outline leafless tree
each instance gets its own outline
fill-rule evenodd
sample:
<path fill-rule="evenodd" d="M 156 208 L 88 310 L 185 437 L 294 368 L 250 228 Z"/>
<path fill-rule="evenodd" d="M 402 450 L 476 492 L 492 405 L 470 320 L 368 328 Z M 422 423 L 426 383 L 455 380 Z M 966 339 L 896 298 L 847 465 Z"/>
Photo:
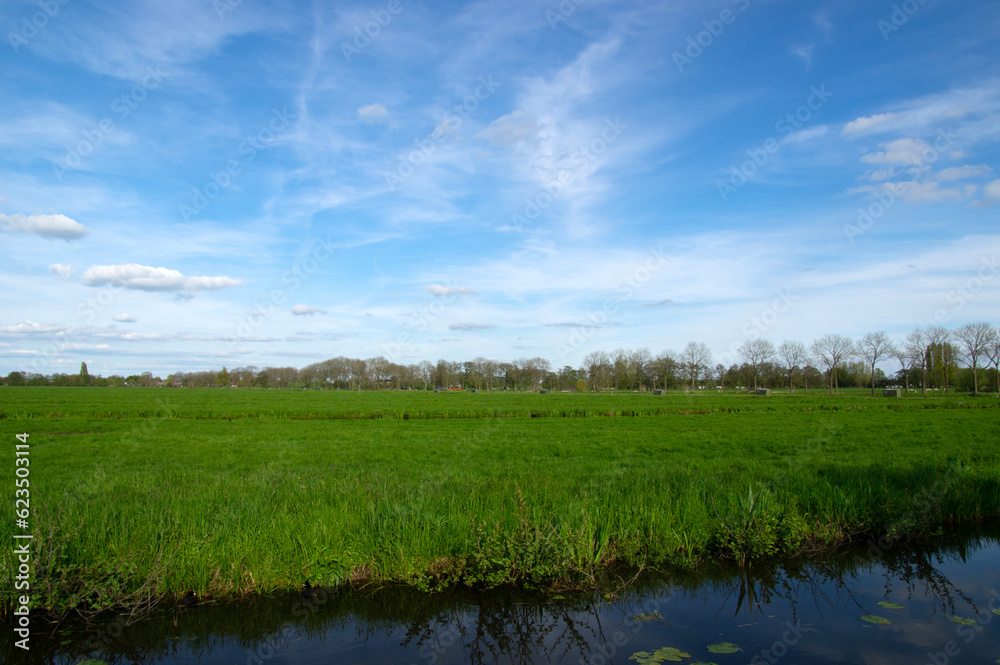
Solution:
<path fill-rule="evenodd" d="M 756 391 L 758 387 L 757 379 L 760 367 L 774 357 L 776 352 L 773 343 L 768 340 L 761 338 L 752 338 L 747 340 L 739 347 L 738 352 L 741 358 L 751 366 L 753 378 L 754 390 Z"/>
<path fill-rule="evenodd" d="M 989 323 L 980 321 L 963 325 L 954 331 L 954 335 L 961 345 L 963 354 L 969 362 L 974 377 L 974 394 L 978 394 L 978 361 L 984 355 L 995 336 L 996 332 Z"/>
<path fill-rule="evenodd" d="M 712 358 L 712 353 L 708 346 L 704 343 L 689 342 L 681 354 L 681 359 L 688 373 L 691 380 L 691 388 L 693 392 L 696 388 L 696 382 L 702 372 L 711 366 Z"/>
<path fill-rule="evenodd" d="M 889 357 L 894 349 L 891 341 L 885 331 L 879 331 L 877 332 L 870 332 L 864 335 L 859 342 L 856 347 L 858 353 L 866 362 L 870 368 L 871 382 L 871 396 L 875 395 L 875 365 L 882 359 Z"/>
<path fill-rule="evenodd" d="M 996 373 L 997 387 L 997 392 L 1000 396 L 1000 328 L 995 328 L 990 343 L 986 346 L 985 354 L 993 364 Z"/>
<path fill-rule="evenodd" d="M 789 385 L 790 393 L 793 392 L 793 376 L 794 370 L 803 364 L 807 363 L 809 358 L 805 345 L 800 342 L 786 340 L 778 347 L 777 352 L 779 358 L 781 359 L 788 371 Z"/>
<path fill-rule="evenodd" d="M 855 353 L 854 345 L 851 339 L 840 335 L 825 335 L 812 342 L 812 352 L 819 358 L 829 371 L 829 394 L 833 393 L 836 382 L 836 370 L 841 362 L 851 358 Z M 839 392 L 839 385 L 836 390 Z"/>

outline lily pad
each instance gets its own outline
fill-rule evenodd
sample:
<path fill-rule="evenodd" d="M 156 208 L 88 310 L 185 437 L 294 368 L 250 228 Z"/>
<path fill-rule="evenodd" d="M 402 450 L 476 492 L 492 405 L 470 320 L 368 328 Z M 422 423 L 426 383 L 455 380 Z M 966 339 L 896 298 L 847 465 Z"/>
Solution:
<path fill-rule="evenodd" d="M 897 610 L 904 609 L 904 606 L 888 601 L 883 601 L 878 603 L 879 606 L 884 608 L 889 609 Z"/>
<path fill-rule="evenodd" d="M 691 658 L 690 654 L 673 647 L 663 647 L 654 652 L 653 657 L 659 662 L 665 661 L 676 662 L 680 662 L 682 658 Z"/>
<path fill-rule="evenodd" d="M 991 611 L 995 614 L 999 616 L 1000 616 L 1000 609 L 992 609 Z M 1000 660 L 997 661 L 1000 662 Z"/>
<path fill-rule="evenodd" d="M 892 622 L 888 619 L 875 615 L 868 615 L 860 617 L 863 621 L 873 624 L 889 624 Z"/>
<path fill-rule="evenodd" d="M 726 642 L 724 643 L 712 644 L 707 647 L 710 652 L 716 654 L 728 654 L 737 652 L 742 650 L 737 645 Z"/>
<path fill-rule="evenodd" d="M 666 661 L 673 662 L 679 662 L 684 658 L 691 658 L 690 654 L 681 651 L 673 647 L 664 647 L 657 650 L 652 654 L 644 651 L 637 652 L 630 656 L 629 660 L 634 660 L 641 665 L 658 665 Z"/>
<path fill-rule="evenodd" d="M 551 600 L 564 600 L 567 598 L 566 597 L 562 595 L 557 594 L 550 597 Z"/>
<path fill-rule="evenodd" d="M 663 618 L 658 611 L 654 611 L 650 613 L 644 613 L 632 616 L 633 620 L 638 622 L 651 621 L 659 620 Z"/>
<path fill-rule="evenodd" d="M 975 620 L 968 618 L 956 616 L 952 616 L 948 619 L 955 623 L 969 626 L 973 625 L 977 625 L 977 622 Z"/>

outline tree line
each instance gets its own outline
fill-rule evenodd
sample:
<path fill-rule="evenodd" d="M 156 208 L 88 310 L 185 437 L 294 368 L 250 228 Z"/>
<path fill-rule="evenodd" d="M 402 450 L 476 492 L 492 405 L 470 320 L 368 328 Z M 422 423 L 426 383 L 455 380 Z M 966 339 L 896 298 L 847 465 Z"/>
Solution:
<path fill-rule="evenodd" d="M 915 329 L 897 344 L 883 331 L 867 333 L 857 340 L 840 335 L 823 335 L 808 345 L 788 339 L 777 345 L 761 336 L 746 340 L 736 352 L 741 362 L 727 367 L 713 363 L 713 355 L 706 343 L 690 342 L 679 353 L 669 349 L 653 355 L 647 347 L 589 352 L 578 367 L 553 368 L 549 360 L 539 357 L 502 361 L 481 357 L 466 362 L 444 361 L 398 364 L 382 356 L 366 359 L 336 357 L 300 368 L 248 366 L 217 371 L 177 372 L 162 379 L 147 372 L 137 375 L 90 376 L 84 362 L 79 373 L 44 375 L 13 371 L 3 381 L 4 385 L 228 387 L 290 389 L 296 388 L 364 390 L 455 388 L 485 390 L 537 391 L 541 389 L 586 391 L 717 388 L 725 390 L 787 387 L 790 391 L 823 385 L 831 394 L 843 387 L 869 387 L 873 395 L 877 387 L 900 385 L 907 388 L 980 391 L 981 377 L 1000 391 L 1000 330 L 985 322 L 975 322 L 950 330 L 940 325 Z M 893 360 L 900 368 L 889 377 L 876 365 Z"/>

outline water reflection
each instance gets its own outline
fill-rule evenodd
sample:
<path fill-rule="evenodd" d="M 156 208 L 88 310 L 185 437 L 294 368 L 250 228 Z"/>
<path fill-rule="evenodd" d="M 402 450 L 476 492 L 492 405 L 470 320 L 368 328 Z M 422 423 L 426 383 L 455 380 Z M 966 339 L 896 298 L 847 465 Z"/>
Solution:
<path fill-rule="evenodd" d="M 430 595 L 403 588 L 330 592 L 322 589 L 312 601 L 295 595 L 259 598 L 241 603 L 208 602 L 198 607 L 163 608 L 143 622 L 125 627 L 111 620 L 87 629 L 69 622 L 56 626 L 35 620 L 31 653 L 5 646 L 4 663 L 77 663 L 93 657 L 108 663 L 382 663 L 446 665 L 450 663 L 629 663 L 634 653 L 672 647 L 690 655 L 681 662 L 751 663 L 928 662 L 996 662 L 1000 657 L 1000 550 L 996 532 L 976 535 L 951 535 L 931 550 L 900 546 L 887 552 L 861 547 L 820 562 L 795 562 L 776 567 L 756 567 L 748 571 L 718 569 L 682 574 L 642 574 L 630 587 L 606 597 L 605 592 L 562 596 L 511 590 L 482 593 L 467 591 Z M 709 644 L 731 643 L 740 650 L 730 654 L 710 652 Z"/>

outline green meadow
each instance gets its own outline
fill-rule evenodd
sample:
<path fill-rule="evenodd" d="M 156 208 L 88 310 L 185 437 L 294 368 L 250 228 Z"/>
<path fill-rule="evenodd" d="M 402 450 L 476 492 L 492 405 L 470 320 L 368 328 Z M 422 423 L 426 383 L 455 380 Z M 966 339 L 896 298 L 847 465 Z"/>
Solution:
<path fill-rule="evenodd" d="M 5 440 L 3 495 L 14 509 L 14 434 L 29 433 L 35 604 L 57 612 L 76 606 L 98 609 L 175 597 L 190 589 L 220 597 L 294 589 L 306 579 L 323 586 L 404 582 L 426 589 L 513 584 L 591 586 L 616 566 L 689 568 L 824 553 L 853 539 L 926 537 L 945 525 L 996 520 L 1000 513 L 1000 413 L 996 396 L 945 395 L 871 398 L 864 393 L 755 396 L 736 394 L 563 394 L 60 388 L 0 388 L 0 434 Z M 10 545 L 3 546 L 3 611 L 10 612 L 15 567 Z M 0 542 L 13 543 L 14 524 L 0 521 Z"/>

